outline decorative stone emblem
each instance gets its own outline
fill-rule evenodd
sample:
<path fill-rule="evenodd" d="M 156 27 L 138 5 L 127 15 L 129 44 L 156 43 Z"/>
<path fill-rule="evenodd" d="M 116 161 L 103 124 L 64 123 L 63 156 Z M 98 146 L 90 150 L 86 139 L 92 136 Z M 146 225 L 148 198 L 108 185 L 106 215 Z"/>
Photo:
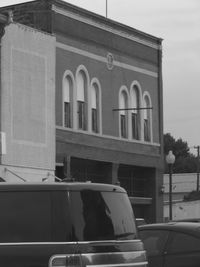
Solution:
<path fill-rule="evenodd" d="M 107 67 L 110 71 L 111 70 L 113 69 L 113 65 L 114 59 L 112 54 L 110 53 L 108 53 L 107 56 Z"/>

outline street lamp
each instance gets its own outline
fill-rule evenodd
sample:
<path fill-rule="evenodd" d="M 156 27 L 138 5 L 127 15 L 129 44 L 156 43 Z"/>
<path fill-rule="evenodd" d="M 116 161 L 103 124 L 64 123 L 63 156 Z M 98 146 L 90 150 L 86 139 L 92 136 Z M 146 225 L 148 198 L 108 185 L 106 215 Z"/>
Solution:
<path fill-rule="evenodd" d="M 170 150 L 167 156 L 166 157 L 166 161 L 169 167 L 169 219 L 172 220 L 172 167 L 175 161 L 175 157 L 172 151 Z"/>

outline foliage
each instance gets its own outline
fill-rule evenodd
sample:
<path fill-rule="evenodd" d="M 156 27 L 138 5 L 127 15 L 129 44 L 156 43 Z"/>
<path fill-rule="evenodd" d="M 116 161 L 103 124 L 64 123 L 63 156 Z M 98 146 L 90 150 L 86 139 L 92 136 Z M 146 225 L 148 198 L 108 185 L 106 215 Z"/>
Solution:
<path fill-rule="evenodd" d="M 164 134 L 164 152 L 166 156 L 171 149 L 176 159 L 174 164 L 173 165 L 173 172 L 176 173 L 192 173 L 197 171 L 197 163 L 198 163 L 197 159 L 194 155 L 190 153 L 190 150 L 186 141 L 184 141 L 180 138 L 176 140 L 170 133 L 166 133 L 168 134 Z M 165 160 L 165 172 L 166 174 L 169 170 Z"/>

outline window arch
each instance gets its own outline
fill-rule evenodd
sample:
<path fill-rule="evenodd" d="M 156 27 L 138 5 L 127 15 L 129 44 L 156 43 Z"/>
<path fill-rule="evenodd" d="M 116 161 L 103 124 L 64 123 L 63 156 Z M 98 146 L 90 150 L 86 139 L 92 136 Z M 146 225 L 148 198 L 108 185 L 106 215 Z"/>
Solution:
<path fill-rule="evenodd" d="M 151 109 L 150 109 L 152 105 L 151 104 L 151 99 L 149 94 L 147 93 L 149 92 L 145 92 L 143 96 L 143 100 L 144 112 L 143 111 L 144 119 L 144 141 L 151 142 L 152 140 L 152 113 Z"/>
<path fill-rule="evenodd" d="M 140 111 L 141 105 L 141 88 L 138 82 L 137 83 L 136 81 L 132 83 L 130 92 L 131 118 L 131 129 L 132 135 L 131 133 L 132 138 L 137 140 L 141 139 L 141 109 Z"/>
<path fill-rule="evenodd" d="M 68 128 L 72 128 L 73 126 L 73 98 L 74 80 L 73 75 L 70 71 L 66 71 L 64 74 L 63 79 L 63 91 L 62 89 L 63 95 L 63 126 Z"/>
<path fill-rule="evenodd" d="M 94 77 L 91 83 L 91 128 L 92 132 L 97 133 L 101 133 L 101 89 L 99 81 L 95 78 Z"/>
<path fill-rule="evenodd" d="M 76 78 L 76 97 L 77 117 L 77 128 L 81 130 L 87 130 L 88 128 L 88 81 L 89 79 L 88 74 L 86 70 L 83 66 L 81 66 L 77 69 Z"/>
<path fill-rule="evenodd" d="M 120 91 L 119 98 L 119 118 L 120 132 L 120 136 L 123 138 L 128 138 L 128 105 L 128 92 L 126 88 L 127 87 L 122 87 Z"/>

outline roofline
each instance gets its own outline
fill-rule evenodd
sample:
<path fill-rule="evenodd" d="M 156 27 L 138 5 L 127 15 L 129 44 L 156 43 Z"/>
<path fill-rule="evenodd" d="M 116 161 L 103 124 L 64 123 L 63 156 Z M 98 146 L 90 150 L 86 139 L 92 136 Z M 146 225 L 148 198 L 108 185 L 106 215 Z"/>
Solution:
<path fill-rule="evenodd" d="M 104 30 L 128 39 L 130 39 L 144 45 L 149 46 L 156 49 L 162 49 L 162 39 L 138 30 L 134 28 L 118 22 L 110 19 L 103 16 L 87 10 L 68 3 L 63 1 L 64 0 L 50 0 L 52 4 L 52 10 L 61 14 L 91 25 L 95 27 L 100 28 Z M 79 14 L 76 13 L 78 12 Z"/>
<path fill-rule="evenodd" d="M 62 0 L 33 0 L 35 1 L 25 2 L 21 3 L 7 6 L 0 8 L 1 9 L 8 9 L 14 7 L 21 6 L 29 4 L 38 3 L 43 1 L 48 3 L 51 5 L 51 9 L 55 12 L 61 13 L 63 15 L 70 16 L 76 19 L 85 23 L 91 24 L 96 27 L 100 27 L 101 29 L 109 31 L 113 33 L 140 43 L 157 49 L 162 49 L 161 45 L 163 40 L 162 38 L 156 37 L 145 32 L 141 31 L 129 26 L 124 24 L 105 17 L 96 13 L 89 11 L 85 9 L 69 3 L 65 2 Z"/>
<path fill-rule="evenodd" d="M 139 34 L 141 34 L 153 39 L 157 40 L 162 41 L 163 39 L 147 33 L 139 30 L 130 26 L 127 25 L 111 19 L 107 18 L 104 16 L 93 12 L 80 7 L 69 3 L 62 0 L 50 0 L 51 2 L 52 3 L 60 5 L 64 7 L 68 7 L 74 10 L 74 11 L 77 10 L 81 12 L 79 13 L 86 14 L 91 17 L 91 16 L 96 18 L 97 19 L 103 20 L 105 23 L 109 23 L 114 24 L 129 30 L 132 31 L 136 32 Z"/>

